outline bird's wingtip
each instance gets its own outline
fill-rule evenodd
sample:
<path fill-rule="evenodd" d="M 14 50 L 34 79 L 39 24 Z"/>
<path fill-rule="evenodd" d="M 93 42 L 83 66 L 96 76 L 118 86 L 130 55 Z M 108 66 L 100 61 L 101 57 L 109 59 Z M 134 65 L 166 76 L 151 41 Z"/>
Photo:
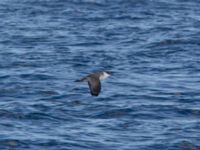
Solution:
<path fill-rule="evenodd" d="M 76 80 L 73 82 L 81 82 L 81 80 Z"/>
<path fill-rule="evenodd" d="M 81 82 L 86 80 L 88 79 L 84 77 L 84 78 L 76 80 L 74 81 L 77 82 Z"/>

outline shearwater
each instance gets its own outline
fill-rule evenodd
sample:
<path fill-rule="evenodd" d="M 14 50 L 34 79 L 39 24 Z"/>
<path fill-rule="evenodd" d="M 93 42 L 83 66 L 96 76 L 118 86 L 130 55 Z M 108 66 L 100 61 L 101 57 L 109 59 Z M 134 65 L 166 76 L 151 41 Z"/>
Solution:
<path fill-rule="evenodd" d="M 105 79 L 111 75 L 111 72 L 105 71 L 101 71 L 103 72 L 98 72 L 90 74 L 84 77 L 79 80 L 74 81 L 77 82 L 87 81 L 89 86 L 91 95 L 94 96 L 98 96 L 101 90 L 101 83 L 100 81 L 104 79 Z"/>

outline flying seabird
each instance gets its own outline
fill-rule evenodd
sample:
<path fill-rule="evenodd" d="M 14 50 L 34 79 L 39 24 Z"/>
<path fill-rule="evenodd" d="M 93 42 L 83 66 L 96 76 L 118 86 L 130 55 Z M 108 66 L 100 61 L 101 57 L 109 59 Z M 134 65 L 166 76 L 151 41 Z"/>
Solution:
<path fill-rule="evenodd" d="M 89 86 L 91 95 L 94 96 L 98 96 L 101 90 L 101 84 L 100 80 L 101 80 L 105 79 L 111 75 L 111 72 L 105 71 L 101 71 L 103 72 L 98 72 L 90 74 L 85 77 L 84 77 L 79 80 L 74 81 L 77 82 L 87 81 Z"/>

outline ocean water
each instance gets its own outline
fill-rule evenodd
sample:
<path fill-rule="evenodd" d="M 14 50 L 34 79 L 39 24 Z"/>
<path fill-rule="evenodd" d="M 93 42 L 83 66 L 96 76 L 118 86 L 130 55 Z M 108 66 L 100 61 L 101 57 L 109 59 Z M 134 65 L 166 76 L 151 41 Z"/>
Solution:
<path fill-rule="evenodd" d="M 77 0 L 0 0 L 0 149 L 5 150 L 159 150 L 200 150 L 200 14 L 200 1 L 195 0 Z M 77 83 L 73 81 L 98 70 L 108 70 L 114 72 L 113 76 L 102 82 L 102 93 L 97 97 L 91 97 L 87 83 Z"/>

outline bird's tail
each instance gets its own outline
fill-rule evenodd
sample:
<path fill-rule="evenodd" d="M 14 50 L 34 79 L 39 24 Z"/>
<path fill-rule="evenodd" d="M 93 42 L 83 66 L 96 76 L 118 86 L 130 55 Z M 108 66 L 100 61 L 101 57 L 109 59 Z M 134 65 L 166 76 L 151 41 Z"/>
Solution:
<path fill-rule="evenodd" d="M 87 78 L 85 76 L 84 78 L 77 80 L 74 81 L 76 82 L 81 82 L 86 81 Z"/>

